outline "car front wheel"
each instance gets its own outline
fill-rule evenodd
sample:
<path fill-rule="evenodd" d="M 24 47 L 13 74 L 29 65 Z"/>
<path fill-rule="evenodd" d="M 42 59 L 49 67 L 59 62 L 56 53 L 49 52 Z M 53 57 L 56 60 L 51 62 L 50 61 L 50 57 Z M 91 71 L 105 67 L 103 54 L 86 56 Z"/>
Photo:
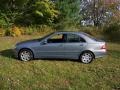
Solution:
<path fill-rule="evenodd" d="M 90 52 L 84 52 L 84 54 L 83 52 L 81 56 L 80 54 L 80 58 L 81 62 L 87 64 L 93 61 L 94 57 L 94 55 Z"/>
<path fill-rule="evenodd" d="M 33 54 L 31 50 L 27 49 L 24 49 L 20 51 L 19 54 L 19 59 L 23 61 L 28 61 L 33 59 Z"/>

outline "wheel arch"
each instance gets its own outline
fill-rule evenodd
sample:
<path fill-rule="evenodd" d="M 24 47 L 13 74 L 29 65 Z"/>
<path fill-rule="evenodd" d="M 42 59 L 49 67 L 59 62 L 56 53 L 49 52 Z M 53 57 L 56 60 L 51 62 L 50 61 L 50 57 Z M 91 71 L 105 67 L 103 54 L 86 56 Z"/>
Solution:
<path fill-rule="evenodd" d="M 21 48 L 18 52 L 18 58 L 20 58 L 19 55 L 22 50 L 30 50 L 32 52 L 33 56 L 34 59 L 34 53 L 32 49 L 28 48 Z"/>
<path fill-rule="evenodd" d="M 95 54 L 90 50 L 85 50 L 81 52 L 79 56 L 80 59 L 80 57 L 83 53 L 88 52 L 92 53 L 94 60 L 95 58 Z"/>

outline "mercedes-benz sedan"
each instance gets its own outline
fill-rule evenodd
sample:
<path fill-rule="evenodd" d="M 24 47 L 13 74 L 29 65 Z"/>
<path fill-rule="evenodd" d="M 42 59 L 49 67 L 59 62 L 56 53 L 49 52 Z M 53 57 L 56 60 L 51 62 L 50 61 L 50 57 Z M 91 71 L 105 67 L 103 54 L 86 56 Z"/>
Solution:
<path fill-rule="evenodd" d="M 26 41 L 18 43 L 16 45 L 14 50 L 15 54 L 16 57 L 23 61 L 27 61 L 32 60 L 36 58 L 45 58 L 64 59 L 77 59 L 83 62 L 84 63 L 89 63 L 95 59 L 95 58 L 102 57 L 106 54 L 106 45 L 104 41 L 100 40 L 97 39 L 83 32 L 54 32 L 42 38 L 33 40 Z"/>

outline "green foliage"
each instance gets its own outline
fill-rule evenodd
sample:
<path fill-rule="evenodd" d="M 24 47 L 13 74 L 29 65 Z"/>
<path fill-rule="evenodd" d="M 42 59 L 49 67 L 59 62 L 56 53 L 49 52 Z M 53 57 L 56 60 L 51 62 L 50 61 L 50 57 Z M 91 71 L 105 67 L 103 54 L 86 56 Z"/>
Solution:
<path fill-rule="evenodd" d="M 59 13 L 58 9 L 57 11 L 55 5 L 52 1 L 48 0 L 34 0 L 36 1 L 30 0 L 9 0 L 7 1 L 1 0 L 2 4 L 0 2 L 0 25 L 3 26 L 4 26 L 4 24 L 8 27 L 9 27 L 15 24 L 23 25 L 27 25 L 36 24 L 34 25 L 44 24 L 48 25 L 52 24 L 57 17 Z M 4 2 L 4 6 L 3 4 Z"/>
<path fill-rule="evenodd" d="M 115 0 L 116 1 L 112 0 L 109 2 L 109 0 L 83 0 L 81 6 L 81 10 L 80 14 L 82 15 L 83 20 L 92 22 L 94 25 L 95 26 L 103 26 L 104 24 L 108 24 L 110 19 L 113 17 L 111 16 L 115 16 L 115 13 L 116 11 L 119 12 L 118 8 L 120 5 L 119 1 Z"/>
<path fill-rule="evenodd" d="M 0 21 L 0 27 L 3 27 L 7 25 L 7 24 L 4 18 L 1 18 Z"/>
<path fill-rule="evenodd" d="M 80 31 L 87 33 L 95 37 L 99 37 L 98 38 L 102 36 L 101 33 L 102 35 L 102 30 L 100 28 L 94 27 L 90 27 L 86 26 L 88 27 L 80 27 L 79 30 Z"/>
<path fill-rule="evenodd" d="M 120 23 L 118 22 L 114 22 L 116 23 L 112 23 L 110 24 L 105 26 L 104 29 L 104 33 L 106 37 L 109 41 L 120 41 Z"/>
<path fill-rule="evenodd" d="M 4 36 L 5 34 L 5 30 L 2 28 L 0 28 L 0 36 Z"/>
<path fill-rule="evenodd" d="M 22 33 L 22 35 L 41 35 L 45 34 L 56 31 L 51 27 L 46 25 L 38 25 L 40 26 L 30 25 L 32 26 L 22 27 L 20 28 Z"/>
<path fill-rule="evenodd" d="M 0 3 L 1 1 L 0 6 L 0 22 L 2 20 L 3 21 L 3 25 L 1 26 L 10 27 L 14 24 L 16 24 L 16 22 L 14 21 L 16 21 L 18 17 L 20 17 L 25 10 L 26 9 L 28 8 L 25 8 L 27 4 L 28 1 L 29 3 L 29 0 L 1 0 Z"/>
<path fill-rule="evenodd" d="M 18 17 L 20 13 L 15 12 L 8 10 L 10 11 L 2 12 L 0 14 L 0 26 L 3 27 L 8 28 L 12 27 L 15 23 L 16 18 Z"/>
<path fill-rule="evenodd" d="M 0 10 L 4 11 L 11 10 L 15 11 L 19 11 L 25 7 L 29 1 L 32 1 L 30 0 L 0 0 Z"/>
<path fill-rule="evenodd" d="M 6 14 L 1 12 L 0 13 L 0 27 L 8 27 L 9 25 L 8 21 L 10 20 L 8 19 Z"/>
<path fill-rule="evenodd" d="M 5 36 L 11 36 L 11 32 L 10 29 L 6 29 L 5 34 Z"/>
<path fill-rule="evenodd" d="M 34 3 L 36 4 L 33 4 L 33 12 L 32 12 L 35 17 L 34 17 L 36 24 L 48 24 L 48 25 L 53 23 L 55 18 L 57 18 L 58 14 L 59 14 L 58 10 L 55 9 L 55 4 L 49 0 L 45 0 L 39 1 L 39 0 Z"/>
<path fill-rule="evenodd" d="M 55 19 L 58 17 L 59 12 L 56 8 L 55 3 L 54 3 L 49 0 L 41 0 L 43 1 L 39 0 L 35 0 L 37 1 L 32 1 L 31 3 L 27 4 L 28 6 L 21 15 L 22 16 L 18 17 L 16 21 L 17 23 L 25 26 L 25 25 L 29 26 L 27 25 L 43 25 L 41 24 L 45 25 L 43 24 L 49 25 L 53 24 Z"/>
<path fill-rule="evenodd" d="M 54 28 L 57 29 L 70 29 L 75 31 L 76 30 L 72 28 L 77 28 L 80 26 L 80 22 L 83 20 L 92 20 L 96 26 L 102 25 L 101 28 L 103 25 L 107 25 L 105 23 L 109 24 L 114 21 L 118 21 L 120 17 L 120 13 L 118 13 L 118 9 L 115 8 L 118 6 L 118 3 L 107 5 L 104 8 L 104 4 L 103 1 L 105 0 L 1 0 L 0 3 L 0 28 L 3 28 L 3 30 L 6 30 L 6 35 L 9 35 L 9 31 L 15 24 L 15 26 L 19 26 L 28 27 L 25 31 L 29 33 L 27 34 L 31 34 L 35 31 L 35 32 L 39 29 L 40 30 L 48 29 L 48 27 Z M 106 29 L 110 29 L 113 34 L 112 30 L 116 27 L 112 27 L 113 29 L 109 26 L 106 26 Z M 87 32 L 91 33 L 96 32 L 91 30 L 92 31 L 87 30 Z M 31 26 L 36 27 L 38 28 L 32 28 L 31 28 Z M 113 17 L 116 19 L 111 19 L 109 18 Z M 85 28 L 86 30 L 86 27 L 82 27 L 83 29 Z M 46 27 L 47 24 L 47 29 Z M 110 30 L 105 30 L 108 31 Z M 36 30 L 34 29 L 38 29 Z"/>
<path fill-rule="evenodd" d="M 61 23 L 57 26 L 61 25 L 59 26 L 64 28 L 65 27 L 77 26 L 76 25 L 80 24 L 81 16 L 79 13 L 80 13 L 80 1 L 82 0 L 57 0 L 56 2 L 57 6 L 61 13 L 59 17 L 59 21 Z"/>

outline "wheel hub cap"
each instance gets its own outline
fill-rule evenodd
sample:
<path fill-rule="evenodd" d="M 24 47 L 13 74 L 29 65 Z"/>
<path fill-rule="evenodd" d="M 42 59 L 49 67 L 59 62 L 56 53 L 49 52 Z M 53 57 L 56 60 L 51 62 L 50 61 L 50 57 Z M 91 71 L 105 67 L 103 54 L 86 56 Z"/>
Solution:
<path fill-rule="evenodd" d="M 21 59 L 24 61 L 26 61 L 30 60 L 30 53 L 26 51 L 23 51 L 21 54 Z"/>
<path fill-rule="evenodd" d="M 92 55 L 88 53 L 84 53 L 86 54 L 83 54 L 81 60 L 82 58 L 82 62 L 87 63 L 89 63 L 92 59 Z"/>

